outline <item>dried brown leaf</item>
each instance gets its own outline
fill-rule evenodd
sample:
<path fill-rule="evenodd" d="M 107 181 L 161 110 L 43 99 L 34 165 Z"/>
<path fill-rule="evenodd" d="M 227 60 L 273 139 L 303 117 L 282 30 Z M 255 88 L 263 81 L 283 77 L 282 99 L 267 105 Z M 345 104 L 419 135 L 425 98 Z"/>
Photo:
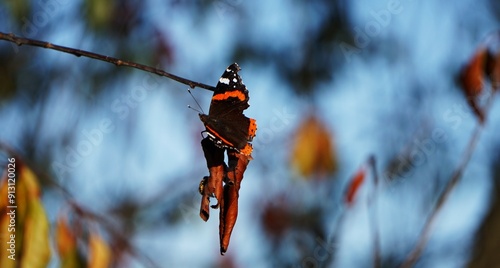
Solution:
<path fill-rule="evenodd" d="M 240 154 L 232 150 L 228 150 L 228 158 L 229 166 L 227 174 L 228 181 L 226 183 L 224 187 L 224 199 L 221 205 L 219 230 L 220 240 L 220 251 L 222 256 L 226 252 L 229 245 L 231 235 L 237 219 L 238 213 L 238 206 L 239 190 L 243 176 L 251 157 L 243 154 Z"/>
<path fill-rule="evenodd" d="M 207 221 L 209 217 L 209 211 L 210 197 L 214 197 L 218 200 L 217 204 L 212 206 L 212 208 L 217 208 L 222 201 L 223 189 L 223 182 L 225 175 L 224 150 L 215 146 L 213 142 L 207 138 L 204 138 L 201 143 L 207 163 L 207 166 L 209 170 L 209 175 L 205 184 L 203 188 L 202 197 L 200 208 L 200 217 L 205 221 Z"/>

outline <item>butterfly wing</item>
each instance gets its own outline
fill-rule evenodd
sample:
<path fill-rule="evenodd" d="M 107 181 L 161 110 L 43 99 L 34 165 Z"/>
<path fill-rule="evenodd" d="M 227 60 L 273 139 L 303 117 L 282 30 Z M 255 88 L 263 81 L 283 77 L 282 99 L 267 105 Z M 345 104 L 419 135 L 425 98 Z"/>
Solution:
<path fill-rule="evenodd" d="M 251 145 L 247 143 L 252 140 L 255 135 L 256 129 L 256 121 L 247 117 L 242 112 L 249 107 L 248 101 L 249 97 L 247 89 L 238 73 L 240 69 L 237 63 L 232 63 L 225 71 L 220 78 L 216 87 L 211 103 L 208 115 L 200 114 L 200 120 L 204 123 L 208 133 L 215 141 L 217 145 L 232 148 L 239 150 L 244 150 L 245 155 L 251 153 Z"/>

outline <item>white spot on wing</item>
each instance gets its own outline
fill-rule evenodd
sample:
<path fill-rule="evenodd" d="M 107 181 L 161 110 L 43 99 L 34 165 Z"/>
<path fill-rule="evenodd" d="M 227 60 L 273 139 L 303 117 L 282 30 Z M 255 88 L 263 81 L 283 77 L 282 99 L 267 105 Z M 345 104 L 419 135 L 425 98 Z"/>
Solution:
<path fill-rule="evenodd" d="M 233 78 L 233 82 L 236 83 L 238 81 L 237 78 Z"/>
<path fill-rule="evenodd" d="M 219 80 L 219 82 L 224 84 L 229 85 L 229 80 L 230 79 L 221 77 Z"/>

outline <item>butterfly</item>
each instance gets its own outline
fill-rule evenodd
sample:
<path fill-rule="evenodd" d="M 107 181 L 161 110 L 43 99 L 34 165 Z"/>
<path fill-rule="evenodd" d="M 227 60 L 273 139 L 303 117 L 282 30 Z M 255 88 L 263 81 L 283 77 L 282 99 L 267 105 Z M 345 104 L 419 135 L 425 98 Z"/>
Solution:
<path fill-rule="evenodd" d="M 256 134 L 257 127 L 256 120 L 251 118 L 246 117 L 243 113 L 249 106 L 249 97 L 247 89 L 238 73 L 241 69 L 237 63 L 232 63 L 225 71 L 220 78 L 217 84 L 212 97 L 208 115 L 200 112 L 199 116 L 206 129 L 205 131 L 209 139 L 213 141 L 217 147 L 231 149 L 245 155 L 251 155 L 253 149 L 251 143 Z"/>

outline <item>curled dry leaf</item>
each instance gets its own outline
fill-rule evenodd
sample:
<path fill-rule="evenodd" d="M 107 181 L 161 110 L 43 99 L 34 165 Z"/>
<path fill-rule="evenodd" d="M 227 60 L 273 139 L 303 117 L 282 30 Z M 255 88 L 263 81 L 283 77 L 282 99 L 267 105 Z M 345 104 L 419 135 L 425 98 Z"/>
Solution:
<path fill-rule="evenodd" d="M 348 206 L 351 206 L 354 202 L 355 197 L 360 188 L 364 181 L 366 172 L 365 167 L 361 167 L 356 173 L 350 182 L 345 195 L 345 201 Z"/>
<path fill-rule="evenodd" d="M 222 256 L 226 252 L 230 241 L 231 234 L 237 219 L 238 213 L 238 206 L 239 190 L 243 176 L 251 157 L 237 152 L 233 150 L 228 150 L 228 158 L 229 166 L 227 174 L 227 178 L 228 180 L 224 187 L 224 199 L 221 205 L 219 229 L 220 235 L 220 251 Z"/>
<path fill-rule="evenodd" d="M 322 176 L 332 174 L 336 169 L 336 157 L 333 150 L 333 143 L 331 134 L 323 123 L 314 115 L 311 115 L 305 119 L 298 128 L 296 133 L 291 156 L 291 164 L 302 176 L 307 177 L 314 175 L 318 175 Z"/>
<path fill-rule="evenodd" d="M 208 137 L 201 141 L 210 175 L 205 177 L 200 184 L 200 192 L 202 195 L 200 210 L 200 217 L 205 221 L 209 219 L 210 198 L 215 197 L 219 203 L 211 207 L 215 209 L 220 207 L 219 221 L 220 252 L 222 256 L 227 250 L 230 239 L 238 214 L 238 205 L 239 191 L 244 172 L 252 157 L 234 150 L 227 149 L 228 161 L 229 168 L 224 162 L 224 153 L 226 149 L 217 147 Z"/>
<path fill-rule="evenodd" d="M 212 206 L 213 208 L 217 208 L 220 204 L 222 200 L 223 190 L 223 182 L 225 175 L 225 171 L 226 169 L 224 161 L 224 149 L 216 147 L 214 143 L 207 138 L 204 138 L 201 143 L 207 163 L 207 166 L 209 170 L 209 175 L 204 184 L 203 188 L 201 204 L 200 209 L 200 217 L 205 221 L 207 221 L 209 217 L 209 211 L 210 197 L 214 197 L 218 200 L 217 204 Z"/>

